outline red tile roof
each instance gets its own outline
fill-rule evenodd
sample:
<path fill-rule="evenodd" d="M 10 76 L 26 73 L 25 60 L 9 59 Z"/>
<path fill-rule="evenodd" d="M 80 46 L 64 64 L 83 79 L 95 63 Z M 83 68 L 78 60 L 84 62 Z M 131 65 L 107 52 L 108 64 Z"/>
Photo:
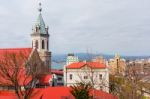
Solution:
<path fill-rule="evenodd" d="M 17 99 L 17 97 L 15 93 L 11 91 L 6 91 L 2 90 L 4 91 L 0 91 L 0 99 Z"/>
<path fill-rule="evenodd" d="M 100 90 L 90 90 L 90 95 L 95 96 L 95 99 L 119 99 L 117 97 L 113 95 Z"/>
<path fill-rule="evenodd" d="M 32 77 L 31 76 L 27 76 L 26 78 L 25 74 L 25 70 L 23 69 L 19 69 L 19 72 L 17 76 L 17 79 L 20 86 L 25 85 L 27 85 L 32 79 Z M 0 85 L 5 86 L 13 86 L 13 84 L 11 80 L 10 81 L 8 77 L 4 75 L 2 77 L 2 74 L 0 74 Z M 10 72 L 13 71 L 12 69 Z"/>
<path fill-rule="evenodd" d="M 8 48 L 4 49 L 0 49 L 0 59 L 5 55 L 3 54 L 9 53 L 13 53 L 17 54 L 21 53 L 26 56 L 29 57 L 30 54 L 32 50 L 32 48 Z"/>
<path fill-rule="evenodd" d="M 52 80 L 53 76 L 52 74 L 47 74 L 49 75 L 43 75 L 40 80 L 39 83 L 43 85 L 47 84 L 46 85 L 48 84 L 48 86 L 51 80 Z"/>
<path fill-rule="evenodd" d="M 51 73 L 54 74 L 63 75 L 63 70 L 53 69 L 51 69 Z"/>
<path fill-rule="evenodd" d="M 71 88 L 69 87 L 49 87 L 47 88 L 39 88 L 33 89 L 33 92 L 30 98 L 31 99 L 75 99 L 75 97 L 71 94 L 70 90 L 71 92 Z M 90 95 L 94 96 L 92 95 L 94 95 L 95 99 L 102 99 L 100 98 L 105 99 L 119 99 L 115 96 L 114 96 L 111 94 L 98 90 L 90 90 Z M 10 98 L 8 98 L 6 99 L 11 99 L 12 96 L 13 97 L 15 97 L 14 92 L 11 92 L 7 91 L 9 92 L 4 92 L 0 93 L 0 97 L 6 96 L 6 95 L 10 97 Z M 13 99 L 18 99 L 16 98 L 12 98 Z"/>
<path fill-rule="evenodd" d="M 15 69 L 14 70 L 15 64 L 11 63 L 13 64 L 10 64 L 10 66 L 7 64 L 8 65 L 2 64 L 4 62 L 5 64 L 6 60 L 10 62 L 12 61 L 12 57 L 9 57 L 10 54 L 15 54 L 16 56 L 16 60 L 18 61 L 18 65 L 20 66 L 18 77 L 19 83 L 21 85 L 23 85 L 25 77 L 25 69 L 23 65 L 25 61 L 21 58 L 21 54 L 22 55 L 27 58 L 28 58 L 31 53 L 32 49 L 33 48 L 11 48 L 7 49 L 0 49 L 0 62 L 2 62 L 1 65 L 5 67 L 3 68 L 6 68 L 9 74 L 12 75 Z M 11 81 L 10 81 L 6 75 L 3 75 L 3 73 L 0 69 L 0 84 L 3 85 L 12 85 Z M 31 77 L 28 77 L 27 82 L 24 83 L 28 83 L 31 79 Z M 7 55 L 9 56 L 6 56 Z"/>
<path fill-rule="evenodd" d="M 71 69 L 79 69 L 85 66 L 87 66 L 94 69 L 101 69 L 106 68 L 106 65 L 103 64 L 98 62 L 76 62 L 78 63 L 73 63 L 67 66 L 66 68 Z"/>
<path fill-rule="evenodd" d="M 74 97 L 70 92 L 70 88 L 66 87 L 48 87 L 50 88 L 46 88 L 44 92 L 45 92 L 42 99 L 76 99 Z"/>

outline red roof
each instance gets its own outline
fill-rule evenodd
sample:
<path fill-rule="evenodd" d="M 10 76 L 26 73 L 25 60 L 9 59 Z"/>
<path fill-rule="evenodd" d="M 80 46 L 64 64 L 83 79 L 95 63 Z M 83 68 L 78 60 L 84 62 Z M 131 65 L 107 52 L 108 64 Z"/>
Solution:
<path fill-rule="evenodd" d="M 13 53 L 17 54 L 21 53 L 26 56 L 29 57 L 30 54 L 32 50 L 32 48 L 7 48 L 5 49 L 0 49 L 0 58 L 1 58 L 5 55 L 3 54 L 9 53 Z"/>
<path fill-rule="evenodd" d="M 53 75 L 51 74 L 47 74 L 49 75 L 43 75 L 40 80 L 40 84 L 49 84 L 50 82 L 51 79 L 52 81 Z"/>
<path fill-rule="evenodd" d="M 119 99 L 117 97 L 113 95 L 100 90 L 96 90 L 92 89 L 94 90 L 90 90 L 90 95 L 95 96 L 95 99 Z"/>
<path fill-rule="evenodd" d="M 6 68 L 8 73 L 11 75 L 15 72 L 14 71 L 15 64 L 11 62 L 13 60 L 12 57 L 11 57 L 8 55 L 15 54 L 16 56 L 16 60 L 18 64 L 20 67 L 18 76 L 19 84 L 22 85 L 23 85 L 25 77 L 25 69 L 23 65 L 25 61 L 24 62 L 23 58 L 20 58 L 23 56 L 27 58 L 28 58 L 31 53 L 32 49 L 33 48 L 12 48 L 8 49 L 0 49 L 0 62 L 2 62 L 1 65 L 7 61 L 5 60 L 9 61 L 9 64 L 11 65 L 5 64 L 7 65 L 3 64 L 4 68 Z M 3 85 L 12 85 L 12 83 L 5 74 L 4 76 L 3 73 L 0 69 L 0 84 Z M 27 80 L 28 81 L 24 83 L 28 83 L 31 79 L 31 77 L 28 77 Z"/>
<path fill-rule="evenodd" d="M 91 68 L 97 69 L 101 69 L 106 68 L 106 65 L 103 64 L 98 62 L 76 62 L 78 63 L 73 63 L 67 66 L 66 68 L 71 69 L 79 69 L 85 66 L 87 66 Z"/>
<path fill-rule="evenodd" d="M 15 93 L 11 91 L 6 91 L 2 90 L 4 91 L 0 91 L 0 99 L 17 99 L 17 97 Z"/>
<path fill-rule="evenodd" d="M 30 98 L 31 99 L 75 99 L 75 97 L 71 94 L 70 90 L 71 92 L 71 88 L 69 87 L 49 87 L 47 88 L 39 88 L 33 89 L 33 92 Z M 115 96 L 114 96 L 111 94 L 98 90 L 90 90 L 90 95 L 94 96 L 92 95 L 94 95 L 95 99 L 102 99 L 100 98 L 105 99 L 119 99 Z M 7 99 L 18 99 L 14 97 L 16 96 L 15 95 L 14 92 L 12 92 L 6 91 L 8 92 L 4 92 L 1 94 L 0 92 L 0 97 L 6 96 L 6 95 L 10 97 L 11 98 L 4 98 Z M 13 97 L 15 98 L 12 98 Z"/>
<path fill-rule="evenodd" d="M 70 88 L 66 87 L 49 87 L 45 89 L 44 92 L 42 99 L 76 99 L 74 97 L 70 92 Z M 35 99 L 35 98 L 34 97 L 34 99 Z M 36 97 L 36 99 L 37 99 L 37 98 Z"/>
<path fill-rule="evenodd" d="M 54 74 L 63 75 L 63 70 L 53 69 L 51 69 L 51 73 Z"/>
<path fill-rule="evenodd" d="M 19 85 L 23 86 L 21 85 L 27 85 L 32 79 L 32 77 L 30 76 L 26 76 L 25 73 L 25 69 L 21 68 L 22 69 L 19 69 L 17 77 Z M 9 78 L 4 74 L 5 75 L 1 74 L 3 72 L 0 71 L 0 85 L 7 86 L 13 86 L 13 84 L 11 80 L 9 80 Z M 13 74 L 13 69 L 10 69 L 12 70 L 8 71 L 10 74 Z"/>

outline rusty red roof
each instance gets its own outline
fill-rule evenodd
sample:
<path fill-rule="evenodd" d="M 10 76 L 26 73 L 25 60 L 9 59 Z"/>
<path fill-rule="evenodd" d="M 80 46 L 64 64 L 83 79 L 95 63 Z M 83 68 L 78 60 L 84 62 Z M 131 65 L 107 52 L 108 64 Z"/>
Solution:
<path fill-rule="evenodd" d="M 49 82 L 52 81 L 53 77 L 53 75 L 52 74 L 48 74 L 46 75 L 42 75 L 40 80 L 39 83 L 43 85 L 51 83 Z"/>
<path fill-rule="evenodd" d="M 23 65 L 24 65 L 25 59 L 24 61 L 21 57 L 23 56 L 27 58 L 27 60 L 30 55 L 32 50 L 32 48 L 8 48 L 6 49 L 0 49 L 0 62 L 3 67 L 7 69 L 7 73 L 8 71 L 9 75 L 12 75 L 14 73 L 15 69 L 15 64 L 11 62 L 13 60 L 12 57 L 11 57 L 8 55 L 14 54 L 16 55 L 16 59 L 17 63 L 19 66 L 19 71 L 17 79 L 18 79 L 20 85 L 26 84 L 27 83 L 32 79 L 31 77 L 27 77 L 27 81 L 26 79 L 27 82 L 24 83 L 24 79 L 26 78 L 25 75 L 25 69 Z M 0 84 L 3 85 L 13 85 L 12 83 L 6 75 L 0 70 Z M 7 63 L 8 63 L 9 61 L 9 64 L 4 64 Z M 9 56 L 6 56 L 7 55 Z"/>
<path fill-rule="evenodd" d="M 93 89 L 89 91 L 91 93 L 88 93 L 96 98 L 94 99 L 118 99 L 117 96 L 115 96 L 109 93 L 107 93 L 101 90 L 97 90 Z"/>
<path fill-rule="evenodd" d="M 63 75 L 63 70 L 55 69 L 51 69 L 51 73 L 54 74 Z"/>
<path fill-rule="evenodd" d="M 85 66 L 87 66 L 94 69 L 101 69 L 106 68 L 106 65 L 98 62 L 75 62 L 77 63 L 73 63 L 67 66 L 66 68 L 71 69 L 79 69 Z"/>
<path fill-rule="evenodd" d="M 33 89 L 32 95 L 31 95 L 30 99 L 75 99 L 75 98 L 71 93 L 70 91 L 73 90 L 69 87 L 49 87 L 45 88 L 37 88 Z M 106 99 L 118 99 L 117 97 L 109 93 L 104 92 L 99 90 L 93 90 L 95 89 L 88 91 L 91 93 L 88 93 L 96 98 L 94 99 L 101 99 L 99 98 Z M 5 91 L 1 93 L 0 91 L 0 97 L 7 96 L 5 95 L 9 96 L 8 99 L 11 99 L 11 97 L 14 97 L 13 99 L 16 99 L 15 96 L 14 92 L 6 91 Z"/>
<path fill-rule="evenodd" d="M 0 92 L 0 99 L 17 99 L 17 97 L 15 93 L 13 92 L 15 91 L 9 91 L 3 90 L 1 91 Z"/>
<path fill-rule="evenodd" d="M 33 48 L 7 48 L 3 49 L 0 49 L 0 55 L 2 55 L 7 52 L 10 53 L 20 53 L 21 52 L 25 54 L 25 55 L 29 55 L 31 53 L 32 49 Z"/>

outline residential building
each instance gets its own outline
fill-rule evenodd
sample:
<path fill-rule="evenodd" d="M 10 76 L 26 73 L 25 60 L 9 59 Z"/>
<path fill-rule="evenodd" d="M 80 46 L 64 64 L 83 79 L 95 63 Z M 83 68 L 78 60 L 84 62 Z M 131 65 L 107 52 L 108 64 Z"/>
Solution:
<path fill-rule="evenodd" d="M 51 73 L 53 76 L 54 87 L 55 86 L 63 86 L 64 84 L 63 71 L 64 70 L 51 69 Z"/>
<path fill-rule="evenodd" d="M 149 59 L 138 59 L 137 61 L 137 59 L 133 61 L 129 61 L 127 64 L 128 67 L 127 68 L 131 67 L 135 67 L 133 68 L 137 70 L 136 71 L 140 74 L 145 75 L 145 76 L 150 75 L 150 71 L 149 73 L 150 69 L 150 64 Z"/>
<path fill-rule="evenodd" d="M 108 69 L 105 64 L 104 64 L 97 62 L 76 62 L 65 66 L 64 69 L 64 84 L 67 86 L 71 86 L 78 83 L 82 82 L 87 83 L 91 83 L 93 87 L 94 88 L 100 90 L 102 90 L 106 92 L 109 92 L 109 74 Z"/>

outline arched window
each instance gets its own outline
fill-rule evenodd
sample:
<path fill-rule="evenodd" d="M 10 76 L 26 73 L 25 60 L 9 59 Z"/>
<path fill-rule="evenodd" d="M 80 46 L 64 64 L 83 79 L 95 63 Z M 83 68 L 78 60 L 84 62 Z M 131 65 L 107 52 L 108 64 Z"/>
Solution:
<path fill-rule="evenodd" d="M 42 49 L 45 49 L 44 39 L 43 41 L 42 39 Z"/>
<path fill-rule="evenodd" d="M 35 46 L 38 50 L 38 40 L 36 40 L 35 42 Z"/>
<path fill-rule="evenodd" d="M 49 50 L 49 44 L 47 39 L 47 50 Z"/>

